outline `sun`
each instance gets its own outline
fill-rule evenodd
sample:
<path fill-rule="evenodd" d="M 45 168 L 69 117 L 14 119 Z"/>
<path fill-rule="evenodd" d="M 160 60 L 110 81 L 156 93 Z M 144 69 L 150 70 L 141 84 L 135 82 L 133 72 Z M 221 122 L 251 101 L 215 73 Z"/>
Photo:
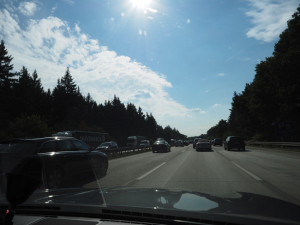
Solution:
<path fill-rule="evenodd" d="M 145 8 L 148 7 L 149 4 L 151 0 L 131 0 L 132 4 L 137 7 L 141 8 Z"/>

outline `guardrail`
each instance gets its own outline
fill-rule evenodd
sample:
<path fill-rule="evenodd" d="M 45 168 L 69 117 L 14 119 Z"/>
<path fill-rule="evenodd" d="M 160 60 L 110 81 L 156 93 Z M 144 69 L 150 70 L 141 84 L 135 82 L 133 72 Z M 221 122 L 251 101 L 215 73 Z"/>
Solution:
<path fill-rule="evenodd" d="M 121 153 L 121 154 L 125 152 L 129 152 L 140 151 L 150 150 L 152 149 L 152 145 L 150 146 L 144 146 L 128 147 L 119 148 L 107 149 L 95 149 L 95 151 L 100 151 L 107 154 L 112 154 L 114 155 L 116 153 Z"/>
<path fill-rule="evenodd" d="M 250 145 L 258 145 L 275 146 L 280 146 L 284 148 L 287 147 L 299 147 L 300 149 L 300 143 L 298 142 L 268 142 L 252 141 L 245 141 L 245 144 Z"/>

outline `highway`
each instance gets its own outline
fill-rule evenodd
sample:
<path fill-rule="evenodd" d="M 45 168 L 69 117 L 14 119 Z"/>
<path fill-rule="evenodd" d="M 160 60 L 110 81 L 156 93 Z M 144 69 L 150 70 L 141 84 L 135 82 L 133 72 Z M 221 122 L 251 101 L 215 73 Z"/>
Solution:
<path fill-rule="evenodd" d="M 205 193 L 220 197 L 239 197 L 239 192 L 247 192 L 272 197 L 300 205 L 300 152 L 277 150 L 255 148 L 246 146 L 246 151 L 240 151 L 236 150 L 228 151 L 219 146 L 212 146 L 212 151 L 200 152 L 196 152 L 191 145 L 183 147 L 172 147 L 171 152 L 165 153 L 156 153 L 148 152 L 122 158 L 110 160 L 107 175 L 99 180 L 99 182 L 91 182 L 84 185 L 87 188 L 94 188 L 100 183 L 101 187 L 116 187 L 125 186 L 139 188 L 159 188 L 173 190 L 185 190 Z"/>

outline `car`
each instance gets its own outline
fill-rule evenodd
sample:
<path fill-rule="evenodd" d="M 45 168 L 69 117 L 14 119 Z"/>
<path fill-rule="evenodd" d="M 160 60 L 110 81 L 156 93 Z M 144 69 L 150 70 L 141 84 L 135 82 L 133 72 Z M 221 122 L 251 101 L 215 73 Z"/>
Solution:
<path fill-rule="evenodd" d="M 229 151 L 233 149 L 234 148 L 236 149 L 245 151 L 245 143 L 243 139 L 239 136 L 228 136 L 225 141 L 224 144 L 224 149 Z"/>
<path fill-rule="evenodd" d="M 140 146 L 150 146 L 150 141 L 148 140 L 143 140 L 140 142 Z"/>
<path fill-rule="evenodd" d="M 196 148 L 196 144 L 198 141 L 199 140 L 202 138 L 195 138 L 193 142 L 193 148 L 195 149 Z"/>
<path fill-rule="evenodd" d="M 180 147 L 184 147 L 184 142 L 181 140 L 179 140 L 175 142 L 175 147 L 182 146 Z"/>
<path fill-rule="evenodd" d="M 164 138 L 157 138 L 157 141 L 164 140 Z"/>
<path fill-rule="evenodd" d="M 187 141 L 183 141 L 184 145 L 188 146 L 189 144 L 189 142 Z"/>
<path fill-rule="evenodd" d="M 1 175 L 11 172 L 20 162 L 34 158 L 41 158 L 43 162 L 44 172 L 44 184 L 47 189 L 55 189 L 63 187 L 69 182 L 71 181 L 91 178 L 91 180 L 95 180 L 95 176 L 94 172 L 96 172 L 99 176 L 106 175 L 108 167 L 108 159 L 105 153 L 99 151 L 95 151 L 82 141 L 72 137 L 43 137 L 45 138 L 23 139 L 15 139 L 3 141 L 0 142 L 0 157 L 3 161 Z M 89 166 L 93 164 L 93 168 Z M 25 165 L 26 161 L 22 163 Z"/>
<path fill-rule="evenodd" d="M 118 146 L 116 142 L 112 141 L 110 142 L 104 142 L 96 148 L 98 150 L 105 149 L 118 148 Z"/>
<path fill-rule="evenodd" d="M 152 146 L 152 151 L 153 153 L 158 152 L 162 152 L 160 151 L 166 152 L 170 152 L 171 150 L 171 148 L 167 141 L 163 140 L 158 140 L 160 141 L 155 141 L 153 145 Z"/>
<path fill-rule="evenodd" d="M 213 146 L 219 145 L 222 146 L 222 139 L 220 138 L 215 138 L 212 142 Z"/>
<path fill-rule="evenodd" d="M 207 150 L 211 151 L 212 149 L 210 142 L 206 139 L 200 139 L 202 140 L 198 140 L 198 142 L 196 144 L 196 151 Z"/>

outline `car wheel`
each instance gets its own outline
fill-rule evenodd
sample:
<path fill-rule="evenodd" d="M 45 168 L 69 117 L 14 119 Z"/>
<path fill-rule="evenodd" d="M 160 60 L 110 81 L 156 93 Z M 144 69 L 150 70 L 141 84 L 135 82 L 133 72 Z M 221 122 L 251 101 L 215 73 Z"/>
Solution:
<path fill-rule="evenodd" d="M 46 179 L 48 189 L 56 189 L 61 187 L 63 182 L 63 174 L 62 169 L 61 169 L 58 167 L 54 167 L 48 171 L 46 175 Z"/>

